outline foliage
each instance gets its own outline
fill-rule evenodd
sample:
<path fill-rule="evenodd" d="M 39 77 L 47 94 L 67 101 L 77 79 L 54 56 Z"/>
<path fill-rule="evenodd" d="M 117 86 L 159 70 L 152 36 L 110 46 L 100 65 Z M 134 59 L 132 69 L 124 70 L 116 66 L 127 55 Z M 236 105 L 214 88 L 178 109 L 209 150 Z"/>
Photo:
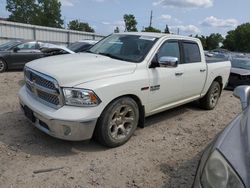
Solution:
<path fill-rule="evenodd" d="M 164 33 L 169 34 L 170 34 L 170 33 L 168 25 L 166 25 L 164 32 Z"/>
<path fill-rule="evenodd" d="M 63 20 L 61 18 L 61 3 L 57 0 L 37 0 L 39 1 L 33 0 L 7 0 L 6 3 L 6 10 L 11 13 L 10 14 L 8 20 L 11 21 L 30 24 L 45 26 L 61 28 L 63 24 Z"/>
<path fill-rule="evenodd" d="M 152 32 L 161 33 L 161 30 L 155 28 L 151 26 L 147 27 L 141 32 Z"/>
<path fill-rule="evenodd" d="M 137 32 L 135 31 L 138 31 L 136 27 L 137 26 L 137 22 L 134 15 L 130 14 L 125 14 L 123 18 L 124 18 L 125 26 L 125 31 L 129 32 L 133 31 Z"/>
<path fill-rule="evenodd" d="M 119 27 L 117 27 L 114 29 L 114 33 L 119 33 L 120 32 Z"/>
<path fill-rule="evenodd" d="M 209 36 L 206 36 L 206 37 L 202 35 L 200 36 L 196 35 L 195 37 L 200 39 L 204 49 L 207 50 L 212 50 L 220 47 L 219 44 L 223 42 L 223 38 L 221 34 L 217 33 L 213 33 Z"/>
<path fill-rule="evenodd" d="M 245 52 L 250 52 L 250 23 L 247 23 L 240 25 L 234 30 L 228 32 L 226 38 L 223 43 L 224 47 L 225 48 L 232 51 Z"/>
<path fill-rule="evenodd" d="M 7 0 L 6 3 L 6 10 L 11 13 L 8 19 L 9 21 L 13 21 L 22 23 L 35 24 L 35 21 L 38 16 L 37 14 L 36 16 L 39 7 L 38 6 L 36 3 L 36 0 Z"/>
<path fill-rule="evenodd" d="M 61 3 L 57 0 L 38 0 L 39 6 L 39 18 L 40 22 L 39 23 L 38 21 L 39 25 L 50 27 L 53 27 L 62 28 L 63 22 L 63 21 L 61 18 Z"/>
<path fill-rule="evenodd" d="M 81 22 L 78 20 L 73 20 L 71 21 L 70 21 L 68 25 L 68 29 L 73 30 L 81 31 L 90 32 L 95 32 L 93 28 L 90 27 L 88 23 Z"/>
<path fill-rule="evenodd" d="M 208 50 L 212 50 L 220 47 L 219 44 L 223 42 L 224 39 L 223 38 L 221 34 L 217 33 L 212 33 L 211 35 L 206 38 L 206 49 Z"/>

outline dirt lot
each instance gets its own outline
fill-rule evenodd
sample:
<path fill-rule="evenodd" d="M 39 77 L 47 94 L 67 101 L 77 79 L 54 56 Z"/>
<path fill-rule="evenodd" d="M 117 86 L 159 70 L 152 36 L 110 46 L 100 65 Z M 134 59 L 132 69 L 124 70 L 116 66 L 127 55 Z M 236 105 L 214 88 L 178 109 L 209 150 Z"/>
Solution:
<path fill-rule="evenodd" d="M 108 149 L 101 146 L 93 141 L 85 142 L 71 142 L 55 139 L 46 135 L 35 128 L 26 119 L 20 110 L 17 95 L 18 89 L 21 88 L 23 75 L 21 72 L 11 72 L 0 74 L 0 188 L 6 188 L 10 187 L 17 188 L 42 187 L 85 187 L 115 187 L 119 188 L 128 187 L 150 187 L 154 188 L 163 187 L 181 187 L 186 188 L 191 187 L 193 180 L 199 157 L 203 149 L 215 136 L 219 132 L 225 127 L 236 114 L 240 112 L 240 102 L 232 96 L 232 92 L 228 91 L 224 91 L 220 101 L 216 109 L 212 111 L 205 111 L 198 108 L 196 103 L 187 105 L 150 117 L 146 119 L 146 127 L 143 129 L 138 128 L 131 140 L 123 146 L 113 149 Z M 54 171 L 35 174 L 34 171 L 43 169 L 64 167 Z"/>

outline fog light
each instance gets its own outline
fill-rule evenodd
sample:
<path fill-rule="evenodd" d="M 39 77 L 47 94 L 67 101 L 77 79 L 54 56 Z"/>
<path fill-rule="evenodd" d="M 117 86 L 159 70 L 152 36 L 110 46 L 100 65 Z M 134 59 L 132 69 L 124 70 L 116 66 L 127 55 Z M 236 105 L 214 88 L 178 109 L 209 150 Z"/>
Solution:
<path fill-rule="evenodd" d="M 67 136 L 71 134 L 71 130 L 70 127 L 64 125 L 64 135 Z"/>

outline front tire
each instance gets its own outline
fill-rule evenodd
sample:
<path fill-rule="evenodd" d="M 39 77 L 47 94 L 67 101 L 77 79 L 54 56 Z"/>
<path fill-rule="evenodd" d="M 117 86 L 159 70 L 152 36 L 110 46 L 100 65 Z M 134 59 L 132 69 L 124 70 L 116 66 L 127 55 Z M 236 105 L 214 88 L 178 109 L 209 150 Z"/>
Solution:
<path fill-rule="evenodd" d="M 210 87 L 206 95 L 201 99 L 200 100 L 200 104 L 203 109 L 210 110 L 214 109 L 218 102 L 221 92 L 221 87 L 219 83 L 220 82 L 214 81 L 213 82 Z"/>
<path fill-rule="evenodd" d="M 106 146 L 109 147 L 116 147 L 122 145 L 128 141 L 133 134 L 136 129 L 138 125 L 139 115 L 139 111 L 137 103 L 131 98 L 129 97 L 123 97 L 114 101 L 105 108 L 105 109 L 98 120 L 97 125 L 95 132 L 95 137 L 101 144 Z"/>
<path fill-rule="evenodd" d="M 7 65 L 5 61 L 1 59 L 0 60 L 0 73 L 2 73 L 6 71 L 7 69 Z"/>

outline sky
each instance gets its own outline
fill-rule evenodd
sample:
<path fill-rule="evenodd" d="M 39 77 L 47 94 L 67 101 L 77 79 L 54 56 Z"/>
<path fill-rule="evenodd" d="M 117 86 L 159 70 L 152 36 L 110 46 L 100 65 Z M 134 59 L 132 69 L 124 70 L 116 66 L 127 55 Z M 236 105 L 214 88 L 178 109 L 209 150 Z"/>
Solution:
<path fill-rule="evenodd" d="M 144 27 L 148 27 L 150 22 L 150 12 L 153 11 L 152 26 L 163 31 L 167 23 L 171 32 L 176 34 L 179 29 L 179 34 L 184 35 L 196 34 L 203 35 L 209 35 L 212 33 L 219 33 L 225 36 L 228 31 L 236 28 L 240 24 L 250 22 L 250 0 L 168 0 L 60 0 L 62 4 L 62 18 L 64 21 L 66 27 L 68 22 L 74 19 L 78 19 L 83 22 L 87 22 L 95 29 L 96 33 L 104 35 L 112 33 L 115 27 L 119 27 L 120 31 L 124 31 L 124 27 L 123 14 L 133 14 L 138 22 L 137 28 L 140 32 Z M 6 0 L 0 0 L 0 17 L 8 17 L 9 13 L 5 10 Z"/>

